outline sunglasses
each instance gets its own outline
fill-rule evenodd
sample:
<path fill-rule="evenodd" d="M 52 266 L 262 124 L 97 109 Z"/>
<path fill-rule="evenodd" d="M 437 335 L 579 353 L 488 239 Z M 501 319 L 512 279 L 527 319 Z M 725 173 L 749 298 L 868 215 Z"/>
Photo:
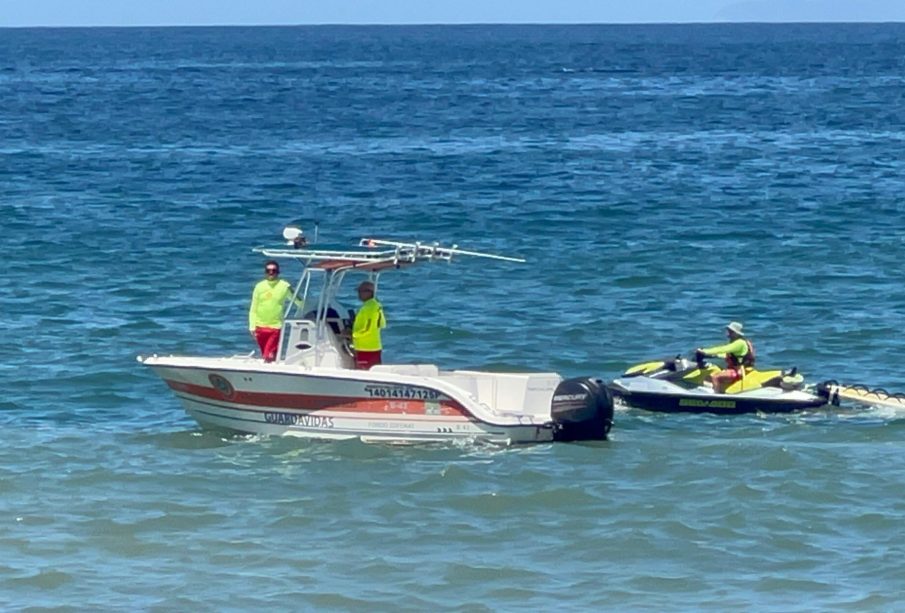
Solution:
<path fill-rule="evenodd" d="M 266 268 L 265 271 L 268 274 L 277 274 L 279 273 L 279 269 L 275 268 Z"/>

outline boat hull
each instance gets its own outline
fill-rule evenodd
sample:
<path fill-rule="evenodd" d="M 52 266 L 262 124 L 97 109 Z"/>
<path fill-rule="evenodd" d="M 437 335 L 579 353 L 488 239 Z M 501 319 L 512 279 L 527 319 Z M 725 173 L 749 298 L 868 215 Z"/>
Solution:
<path fill-rule="evenodd" d="M 554 439 L 554 423 L 543 417 L 525 414 L 514 416 L 493 413 L 453 386 L 432 377 L 336 369 L 307 369 L 292 366 L 267 364 L 255 359 L 183 358 L 152 358 L 143 359 L 172 390 L 188 413 L 203 427 L 242 433 L 326 439 L 361 439 L 367 441 L 410 442 L 439 442 L 459 440 L 478 440 L 504 444 L 546 442 Z"/>
<path fill-rule="evenodd" d="M 773 389 L 763 388 L 749 392 L 734 394 L 720 394 L 709 392 L 690 390 L 682 390 L 676 386 L 670 389 L 659 381 L 645 389 L 643 378 L 633 378 L 629 380 L 615 379 L 608 387 L 618 403 L 634 408 L 667 413 L 706 413 L 724 415 L 759 413 L 787 413 L 821 407 L 827 404 L 827 398 L 802 391 L 787 391 L 777 388 Z"/>

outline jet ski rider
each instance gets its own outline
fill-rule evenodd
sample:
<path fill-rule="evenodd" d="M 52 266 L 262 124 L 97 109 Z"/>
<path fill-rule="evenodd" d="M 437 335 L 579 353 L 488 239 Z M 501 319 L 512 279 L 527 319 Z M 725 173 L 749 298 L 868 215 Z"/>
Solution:
<path fill-rule="evenodd" d="M 709 357 L 724 356 L 726 363 L 726 368 L 711 375 L 711 382 L 715 392 L 722 393 L 734 382 L 744 377 L 745 369 L 753 368 L 755 361 L 755 352 L 754 347 L 750 340 L 745 337 L 742 323 L 732 321 L 726 327 L 727 336 L 729 340 L 727 344 L 704 348 L 697 348 L 697 354 Z"/>

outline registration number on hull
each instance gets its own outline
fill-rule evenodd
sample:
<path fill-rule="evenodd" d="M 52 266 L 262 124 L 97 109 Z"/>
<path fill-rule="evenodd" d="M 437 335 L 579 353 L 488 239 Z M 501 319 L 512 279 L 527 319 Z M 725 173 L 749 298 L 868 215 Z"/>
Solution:
<path fill-rule="evenodd" d="M 434 400 L 440 398 L 441 394 L 435 390 L 425 388 L 406 386 L 389 386 L 369 385 L 364 387 L 370 398 L 383 398 L 429 400 Z"/>

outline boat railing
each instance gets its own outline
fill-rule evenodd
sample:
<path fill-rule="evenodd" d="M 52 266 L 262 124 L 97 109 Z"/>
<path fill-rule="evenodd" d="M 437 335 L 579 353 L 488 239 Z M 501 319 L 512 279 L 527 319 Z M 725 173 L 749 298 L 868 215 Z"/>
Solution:
<path fill-rule="evenodd" d="M 253 250 L 269 257 L 295 259 L 310 265 L 316 262 L 334 262 L 340 267 L 345 263 L 350 268 L 360 266 L 398 265 L 426 261 L 449 261 L 455 256 L 467 256 L 521 263 L 525 262 L 524 258 L 519 258 L 475 251 L 461 250 L 455 244 L 451 247 L 444 247 L 436 243 L 410 242 L 402 242 L 368 238 L 362 238 L 358 245 L 366 249 L 350 250 L 333 250 L 302 248 L 298 249 L 276 248 L 257 248 Z"/>
<path fill-rule="evenodd" d="M 369 247 L 392 247 L 398 256 L 404 254 L 408 257 L 413 259 L 430 259 L 451 260 L 454 255 L 461 255 L 521 263 L 525 263 L 525 259 L 482 252 L 459 249 L 455 244 L 450 247 L 444 247 L 436 243 L 430 243 L 416 242 L 412 243 L 366 238 L 362 238 L 359 245 Z"/>

